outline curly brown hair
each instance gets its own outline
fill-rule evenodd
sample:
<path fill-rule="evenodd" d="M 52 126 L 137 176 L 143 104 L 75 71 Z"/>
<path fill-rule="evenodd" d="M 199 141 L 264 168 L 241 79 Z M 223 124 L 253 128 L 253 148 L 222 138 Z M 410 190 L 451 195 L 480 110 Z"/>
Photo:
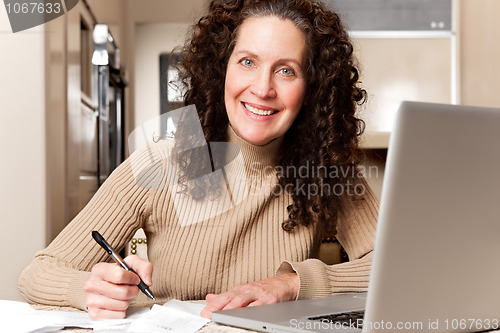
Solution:
<path fill-rule="evenodd" d="M 353 54 L 353 47 L 338 15 L 328 9 L 320 2 L 313 0 L 212 0 L 209 6 L 208 14 L 200 18 L 195 25 L 181 53 L 181 77 L 188 87 L 184 97 L 186 105 L 195 104 L 207 142 L 226 141 L 228 122 L 224 100 L 224 85 L 227 65 L 236 41 L 239 26 L 248 18 L 274 16 L 292 21 L 305 35 L 308 48 L 306 59 L 307 88 L 303 106 L 293 124 L 286 134 L 280 153 L 280 169 L 277 174 L 280 187 L 289 189 L 293 202 L 288 208 L 289 219 L 282 223 L 283 230 L 292 231 L 296 225 L 308 225 L 314 223 L 326 230 L 334 231 L 337 213 L 341 204 L 340 196 L 332 193 L 312 195 L 294 190 L 300 188 L 345 186 L 356 177 L 345 170 L 356 170 L 359 160 L 358 138 L 364 129 L 364 122 L 356 117 L 356 108 L 366 100 L 366 92 L 359 87 L 359 77 Z M 296 169 L 302 166 L 314 167 L 319 171 L 307 177 L 300 177 L 283 172 L 291 166 Z M 329 172 L 332 167 L 342 171 L 332 178 Z"/>

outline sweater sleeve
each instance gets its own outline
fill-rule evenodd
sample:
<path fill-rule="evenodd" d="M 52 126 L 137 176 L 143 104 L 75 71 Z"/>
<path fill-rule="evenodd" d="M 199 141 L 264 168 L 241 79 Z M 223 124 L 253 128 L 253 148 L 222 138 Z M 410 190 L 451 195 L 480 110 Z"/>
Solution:
<path fill-rule="evenodd" d="M 47 248 L 38 252 L 30 265 L 25 268 L 19 279 L 19 290 L 27 302 L 50 305 L 71 306 L 81 309 L 85 309 L 85 294 L 83 288 L 84 283 L 90 274 L 91 268 L 97 263 L 103 261 L 109 261 L 107 254 L 91 237 L 92 230 L 98 230 L 116 250 L 122 249 L 140 227 L 149 214 L 148 201 L 148 193 L 150 188 L 160 186 L 158 174 L 161 174 L 161 162 L 154 158 L 150 150 L 142 149 L 134 153 L 113 172 L 90 201 L 83 209 L 50 244 Z"/>
<path fill-rule="evenodd" d="M 283 261 L 277 271 L 277 275 L 293 272 L 298 273 L 300 284 L 297 299 L 322 297 L 337 293 L 367 291 L 371 267 L 372 252 L 374 244 L 375 231 L 378 212 L 378 203 L 373 193 L 366 182 L 362 179 L 361 183 L 365 191 L 364 195 L 359 197 L 353 196 L 344 196 L 342 203 L 342 209 L 338 214 L 336 238 L 346 251 L 349 257 L 349 262 L 332 265 L 327 265 L 317 259 L 309 259 L 302 262 L 295 262 Z"/>

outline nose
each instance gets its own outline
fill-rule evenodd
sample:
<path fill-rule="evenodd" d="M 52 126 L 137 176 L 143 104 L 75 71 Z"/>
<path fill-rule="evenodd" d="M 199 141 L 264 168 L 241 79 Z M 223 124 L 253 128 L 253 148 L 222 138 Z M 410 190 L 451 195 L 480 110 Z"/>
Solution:
<path fill-rule="evenodd" d="M 255 78 L 250 88 L 250 92 L 261 99 L 275 98 L 277 94 L 275 87 L 274 88 L 272 73 L 269 71 L 261 70 Z"/>

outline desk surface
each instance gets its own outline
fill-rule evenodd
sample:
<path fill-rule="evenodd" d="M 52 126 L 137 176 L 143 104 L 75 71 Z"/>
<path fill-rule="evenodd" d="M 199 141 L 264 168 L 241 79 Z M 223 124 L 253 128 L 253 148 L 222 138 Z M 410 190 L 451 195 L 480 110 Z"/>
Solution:
<path fill-rule="evenodd" d="M 208 322 L 204 327 L 197 331 L 203 333 L 242 333 L 257 332 L 255 331 L 248 330 L 227 326 L 218 324 L 214 322 Z M 74 308 L 66 307 L 49 306 L 35 305 L 34 308 L 41 310 L 66 311 L 80 311 Z M 84 333 L 85 332 L 93 332 L 93 330 L 91 329 L 73 328 L 69 328 L 64 330 L 64 332 Z M 203 303 L 206 301 L 194 301 L 197 303 Z M 495 330 L 493 331 L 487 331 L 490 332 L 500 332 L 500 330 Z"/>
<path fill-rule="evenodd" d="M 204 327 L 196 332 L 211 333 L 243 333 L 256 332 L 254 331 L 247 330 L 218 324 L 214 322 L 208 322 Z M 68 311 L 81 312 L 75 308 L 67 307 L 49 306 L 37 305 L 32 306 L 38 310 L 61 311 Z M 75 332 L 73 333 L 93 332 L 93 329 L 73 328 L 68 328 L 63 331 L 66 332 Z M 206 301 L 195 301 L 203 304 Z"/>

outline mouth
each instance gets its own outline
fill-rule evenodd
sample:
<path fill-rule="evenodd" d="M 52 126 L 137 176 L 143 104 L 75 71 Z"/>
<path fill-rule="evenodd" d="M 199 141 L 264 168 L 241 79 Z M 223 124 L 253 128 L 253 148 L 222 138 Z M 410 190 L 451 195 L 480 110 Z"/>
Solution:
<path fill-rule="evenodd" d="M 270 109 L 266 108 L 267 109 L 257 107 L 252 105 L 250 105 L 244 102 L 242 102 L 243 107 L 252 113 L 256 115 L 263 116 L 270 116 L 280 111 L 274 109 Z"/>

